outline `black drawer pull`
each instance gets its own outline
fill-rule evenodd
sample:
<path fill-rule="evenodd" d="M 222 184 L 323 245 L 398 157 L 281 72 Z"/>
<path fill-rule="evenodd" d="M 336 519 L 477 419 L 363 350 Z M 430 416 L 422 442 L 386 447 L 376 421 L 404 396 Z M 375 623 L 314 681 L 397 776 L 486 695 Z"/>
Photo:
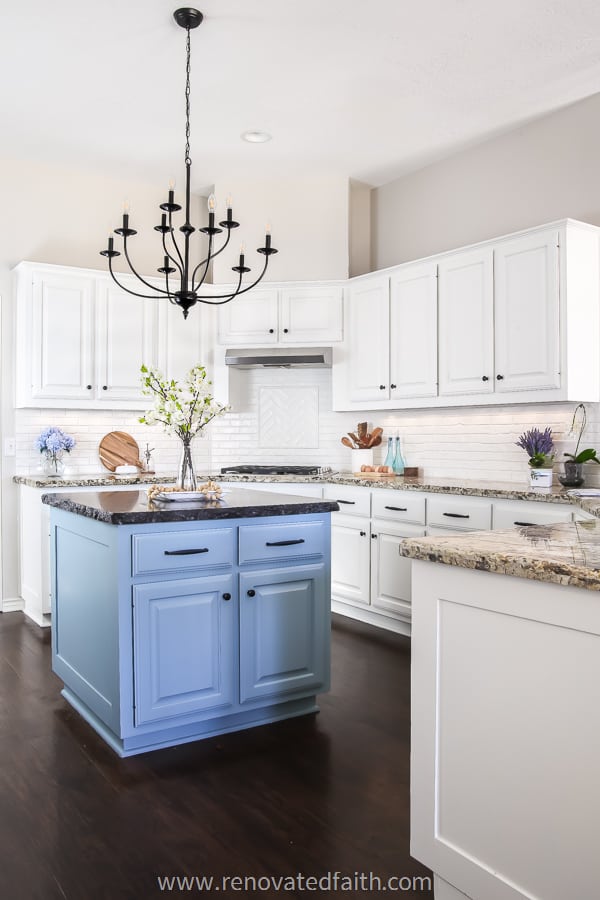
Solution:
<path fill-rule="evenodd" d="M 294 539 L 290 540 L 286 540 L 275 542 L 266 542 L 266 547 L 273 547 L 288 546 L 300 544 L 304 543 L 306 539 Z"/>
<path fill-rule="evenodd" d="M 387 506 L 387 504 L 384 508 L 389 510 L 396 511 L 407 511 L 407 508 L 403 508 L 392 506 Z"/>
<path fill-rule="evenodd" d="M 470 518 L 470 514 L 465 514 L 453 513 L 445 512 L 444 511 L 443 516 L 455 518 L 467 519 Z"/>
<path fill-rule="evenodd" d="M 537 523 L 526 522 L 520 521 L 516 521 L 515 520 L 514 525 L 519 526 L 532 526 L 536 524 Z"/>
<path fill-rule="evenodd" d="M 209 552 L 209 548 L 199 548 L 195 549 L 184 549 L 171 551 L 165 550 L 163 555 L 194 555 Z"/>
<path fill-rule="evenodd" d="M 356 505 L 356 501 L 352 501 L 337 499 L 336 502 L 347 505 Z"/>

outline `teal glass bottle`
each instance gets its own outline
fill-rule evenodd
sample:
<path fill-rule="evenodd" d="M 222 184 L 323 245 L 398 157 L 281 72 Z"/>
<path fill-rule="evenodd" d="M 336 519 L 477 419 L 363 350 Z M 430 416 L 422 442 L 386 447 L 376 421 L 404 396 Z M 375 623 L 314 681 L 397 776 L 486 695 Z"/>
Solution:
<path fill-rule="evenodd" d="M 393 437 L 388 437 L 387 450 L 387 454 L 384 463 L 384 465 L 389 467 L 393 470 L 394 462 L 394 450 Z"/>
<path fill-rule="evenodd" d="M 399 475 L 404 473 L 405 463 L 402 453 L 401 448 L 401 443 L 400 438 L 398 435 L 395 439 L 395 446 L 393 460 L 393 469 L 394 473 Z"/>

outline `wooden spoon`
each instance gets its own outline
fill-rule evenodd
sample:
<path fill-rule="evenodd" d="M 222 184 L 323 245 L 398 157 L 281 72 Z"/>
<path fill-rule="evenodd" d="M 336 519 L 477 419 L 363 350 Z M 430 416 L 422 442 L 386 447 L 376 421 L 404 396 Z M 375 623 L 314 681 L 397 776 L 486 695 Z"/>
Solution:
<path fill-rule="evenodd" d="M 382 439 L 381 435 L 378 435 L 375 439 L 375 440 L 370 442 L 369 444 L 369 448 L 378 446 L 382 443 Z"/>
<path fill-rule="evenodd" d="M 348 447 L 351 449 L 355 449 L 354 445 L 351 442 L 348 438 L 344 436 L 344 437 L 340 438 L 343 445 Z"/>
<path fill-rule="evenodd" d="M 359 447 L 361 446 L 361 442 L 355 433 L 349 432 L 348 433 L 349 437 L 353 440 L 356 446 Z"/>
<path fill-rule="evenodd" d="M 376 446 L 375 441 L 382 435 L 383 431 L 382 427 L 378 427 L 373 430 L 374 431 L 370 434 L 368 442 L 366 446 L 369 448 Z M 381 440 L 378 441 L 381 443 Z"/>
<path fill-rule="evenodd" d="M 363 421 L 362 423 L 358 423 L 357 430 L 358 437 L 362 440 L 367 439 L 367 431 L 368 423 Z"/>

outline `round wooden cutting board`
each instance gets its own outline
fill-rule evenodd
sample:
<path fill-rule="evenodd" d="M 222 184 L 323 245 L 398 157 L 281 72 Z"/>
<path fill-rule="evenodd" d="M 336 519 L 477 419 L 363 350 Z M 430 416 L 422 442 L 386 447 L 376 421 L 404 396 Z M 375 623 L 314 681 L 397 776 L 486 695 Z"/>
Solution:
<path fill-rule="evenodd" d="M 132 465 L 140 467 L 142 464 L 140 459 L 139 446 L 133 437 L 127 433 L 118 431 L 114 431 L 107 434 L 102 438 L 99 444 L 99 456 L 102 463 L 107 469 L 114 472 L 117 466 L 124 465 Z"/>

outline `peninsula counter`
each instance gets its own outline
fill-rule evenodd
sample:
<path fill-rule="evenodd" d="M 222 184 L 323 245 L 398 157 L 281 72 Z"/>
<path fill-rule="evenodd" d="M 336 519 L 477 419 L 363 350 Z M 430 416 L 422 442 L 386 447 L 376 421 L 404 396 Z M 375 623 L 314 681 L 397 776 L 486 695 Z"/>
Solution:
<path fill-rule="evenodd" d="M 399 552 L 413 560 L 411 783 L 411 854 L 434 870 L 436 900 L 556 900 L 597 898 L 600 881 L 600 858 L 597 847 L 597 823 L 600 804 L 600 559 L 600 520 L 404 541 Z"/>
<path fill-rule="evenodd" d="M 148 501 L 145 490 L 116 493 L 46 494 L 42 501 L 51 508 L 52 596 L 52 655 L 54 672 L 64 681 L 63 695 L 121 757 L 317 711 L 316 694 L 328 690 L 330 631 L 330 512 L 338 509 L 336 502 L 234 489 L 218 500 L 191 503 Z"/>

